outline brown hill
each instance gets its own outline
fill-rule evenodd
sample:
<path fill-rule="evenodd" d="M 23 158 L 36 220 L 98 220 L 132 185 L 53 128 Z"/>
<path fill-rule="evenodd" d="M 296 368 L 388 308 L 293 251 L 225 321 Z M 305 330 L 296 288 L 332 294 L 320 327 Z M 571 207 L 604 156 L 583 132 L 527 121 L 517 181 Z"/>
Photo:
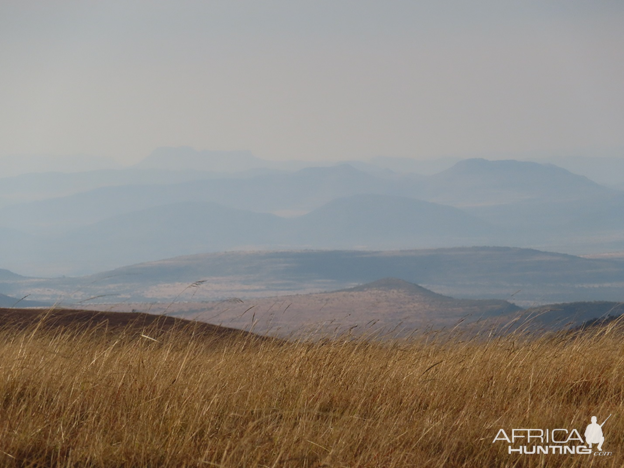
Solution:
<path fill-rule="evenodd" d="M 79 331 L 96 331 L 109 334 L 123 333 L 139 336 L 143 334 L 150 337 L 157 337 L 166 332 L 176 331 L 185 335 L 190 335 L 213 339 L 234 338 L 252 334 L 240 330 L 168 316 L 136 312 L 109 312 L 86 310 L 54 309 L 16 309 L 0 308 L 0 328 L 5 329 L 10 328 L 23 329 L 28 327 L 49 330 L 69 329 Z"/>
<path fill-rule="evenodd" d="M 470 323 L 481 319 L 506 315 L 521 309 L 504 300 L 477 300 L 457 299 L 441 295 L 412 283 L 393 278 L 387 278 L 364 285 L 332 292 L 264 298 L 243 301 L 239 299 L 203 304 L 201 310 L 192 311 L 182 305 L 173 309 L 177 315 L 213 323 L 220 323 L 239 328 L 251 329 L 260 332 L 272 332 L 278 335 L 319 328 L 326 330 L 343 330 L 356 327 L 360 330 L 399 328 L 408 332 L 417 329 L 451 327 L 460 322 Z"/>

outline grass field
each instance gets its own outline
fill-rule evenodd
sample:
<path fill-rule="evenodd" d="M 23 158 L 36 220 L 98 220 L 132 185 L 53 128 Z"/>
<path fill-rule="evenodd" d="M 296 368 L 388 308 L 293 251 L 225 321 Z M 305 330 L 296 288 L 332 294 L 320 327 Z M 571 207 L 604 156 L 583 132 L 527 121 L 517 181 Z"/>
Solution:
<path fill-rule="evenodd" d="M 220 466 L 225 467 L 365 467 L 624 466 L 624 341 L 616 323 L 595 330 L 530 338 L 517 335 L 499 337 L 427 334 L 400 341 L 343 337 L 323 340 L 288 342 L 255 338 L 251 335 L 206 336 L 187 328 L 131 327 L 106 331 L 102 326 L 86 327 L 5 327 L 0 333 L 0 466 L 13 467 L 57 466 L 136 467 Z M 522 455 L 508 452 L 507 443 L 493 441 L 501 427 L 511 436 L 511 428 L 577 429 L 581 435 L 593 414 L 601 421 L 613 413 L 604 427 L 606 456 L 582 455 Z"/>

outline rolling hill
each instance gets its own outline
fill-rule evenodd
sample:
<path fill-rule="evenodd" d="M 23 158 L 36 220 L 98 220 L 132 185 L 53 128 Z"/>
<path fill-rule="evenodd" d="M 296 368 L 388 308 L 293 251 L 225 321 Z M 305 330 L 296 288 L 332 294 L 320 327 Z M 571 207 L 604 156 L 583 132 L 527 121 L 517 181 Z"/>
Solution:
<path fill-rule="evenodd" d="M 34 310 L 5 308 L 0 308 L 0 327 L 5 330 L 13 328 L 20 329 L 31 327 L 37 327 L 41 330 L 56 330 L 85 332 L 89 331 L 91 336 L 108 335 L 123 333 L 126 339 L 143 339 L 148 332 L 150 338 L 159 338 L 163 333 L 172 332 L 209 340 L 214 343 L 225 342 L 230 339 L 248 338 L 261 341 L 268 341 L 268 339 L 245 331 L 167 316 L 132 312 L 114 312 L 68 309 Z"/>
<path fill-rule="evenodd" d="M 249 327 L 253 324 L 253 329 L 262 333 L 270 332 L 280 335 L 287 335 L 294 332 L 307 332 L 318 327 L 326 331 L 341 331 L 357 328 L 359 332 L 378 330 L 400 329 L 407 334 L 417 329 L 451 327 L 461 322 L 469 323 L 493 316 L 499 317 L 518 311 L 519 307 L 503 300 L 460 300 L 438 294 L 414 284 L 394 278 L 386 278 L 356 287 L 337 291 L 302 295 L 293 295 L 241 301 L 229 301 L 201 304 L 201 312 L 181 311 L 176 315 L 239 328 Z"/>
<path fill-rule="evenodd" d="M 74 278 L 34 278 L 0 279 L 0 292 L 17 297 L 32 293 L 32 299 L 75 304 L 87 300 L 91 303 L 126 303 L 135 302 L 210 301 L 237 297 L 242 299 L 343 289 L 387 277 L 399 278 L 456 298 L 491 299 L 508 299 L 525 307 L 549 303 L 599 300 L 624 301 L 624 260 L 616 258 L 586 258 L 527 249 L 500 247 L 474 247 L 392 251 L 238 251 L 184 256 L 129 266 L 93 275 Z"/>

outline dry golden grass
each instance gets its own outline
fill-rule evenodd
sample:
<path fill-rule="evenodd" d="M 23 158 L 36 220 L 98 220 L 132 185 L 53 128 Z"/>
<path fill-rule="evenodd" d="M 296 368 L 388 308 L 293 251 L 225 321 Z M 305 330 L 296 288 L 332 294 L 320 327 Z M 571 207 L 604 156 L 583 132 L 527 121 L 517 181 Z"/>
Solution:
<path fill-rule="evenodd" d="M 0 466 L 186 467 L 190 466 L 257 467 L 299 466 L 364 467 L 624 466 L 624 347 L 621 334 L 611 326 L 591 333 L 524 338 L 517 335 L 494 338 L 428 335 L 397 342 L 340 337 L 314 342 L 280 342 L 241 337 L 210 340 L 173 329 L 145 339 L 136 329 L 107 335 L 96 330 L 42 329 L 0 331 Z M 499 428 L 576 428 L 581 434 L 593 414 L 601 419 L 613 413 L 605 428 L 607 457 L 556 455 L 508 455 L 506 444 L 492 442 Z"/>

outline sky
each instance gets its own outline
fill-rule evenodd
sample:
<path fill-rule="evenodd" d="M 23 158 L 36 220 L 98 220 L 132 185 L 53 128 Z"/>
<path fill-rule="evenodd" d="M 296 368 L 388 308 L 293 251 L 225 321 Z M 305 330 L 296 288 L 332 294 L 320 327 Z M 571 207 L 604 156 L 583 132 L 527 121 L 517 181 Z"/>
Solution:
<path fill-rule="evenodd" d="M 210 150 L 249 150 L 263 159 L 328 161 L 370 158 L 379 155 L 429 159 L 449 156 L 530 153 L 588 153 L 624 147 L 624 3 L 620 0 L 528 0 L 518 1 L 496 0 L 224 0 L 101 0 L 1 0 L 0 11 L 0 155 L 40 154 L 109 156 L 128 164 L 142 159 L 157 147 L 186 145 Z"/>

